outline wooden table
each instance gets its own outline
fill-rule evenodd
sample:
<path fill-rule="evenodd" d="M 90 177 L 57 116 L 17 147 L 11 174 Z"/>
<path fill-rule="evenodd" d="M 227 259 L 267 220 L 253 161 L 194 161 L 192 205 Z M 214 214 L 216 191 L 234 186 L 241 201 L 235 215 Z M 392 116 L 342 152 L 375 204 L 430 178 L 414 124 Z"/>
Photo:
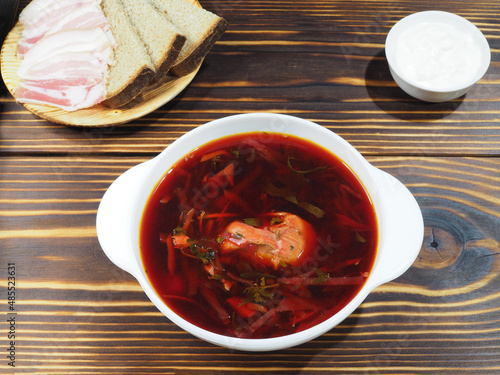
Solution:
<path fill-rule="evenodd" d="M 50 123 L 27 112 L 2 86 L 0 102 L 0 374 L 464 374 L 500 374 L 500 3 L 491 0 L 395 1 L 372 0 L 244 1 L 201 0 L 202 5 L 227 19 L 231 27 L 211 51 L 193 82 L 174 100 L 149 115 L 125 125 L 106 128 L 78 128 Z M 173 325 L 153 306 L 133 277 L 114 266 L 100 249 L 95 230 L 95 218 L 100 199 L 112 181 L 129 168 L 155 156 L 179 136 L 208 121 L 234 114 L 259 111 L 284 113 L 312 120 L 339 134 L 359 150 L 371 163 L 397 177 L 413 192 L 423 212 L 426 230 L 422 249 L 413 266 L 400 278 L 376 289 L 347 320 L 318 339 L 292 349 L 268 353 L 243 353 L 216 347 L 195 338 Z M 491 45 L 492 61 L 489 71 L 465 97 L 446 103 L 433 104 L 416 101 L 402 92 L 391 79 L 384 53 L 384 40 L 391 26 L 406 14 L 431 9 L 450 11 L 466 17 L 482 30 Z M 8 275 L 15 276 L 16 290 L 14 311 L 8 309 Z M 16 15 L 28 3 L 23 0 L 11 15 Z M 15 368 L 9 365 L 11 350 L 15 356 Z M 9 312 L 17 313 L 13 326 Z"/>

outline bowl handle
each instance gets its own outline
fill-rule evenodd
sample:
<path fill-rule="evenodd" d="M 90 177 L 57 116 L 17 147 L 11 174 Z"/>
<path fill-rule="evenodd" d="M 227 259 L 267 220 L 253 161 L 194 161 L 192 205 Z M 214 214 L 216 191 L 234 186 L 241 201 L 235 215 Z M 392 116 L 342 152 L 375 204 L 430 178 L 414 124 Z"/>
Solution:
<path fill-rule="evenodd" d="M 150 170 L 150 166 L 154 159 L 137 165 L 128 170 L 118 177 L 111 185 L 105 193 L 98 208 L 96 219 L 96 229 L 99 242 L 104 252 L 111 261 L 119 267 L 135 276 L 139 274 L 140 270 L 139 266 L 140 262 L 137 261 L 133 245 L 135 241 L 133 235 L 138 229 L 134 227 L 133 218 L 133 204 L 131 197 L 136 196 L 135 192 L 139 189 L 142 184 L 144 175 Z"/>
<path fill-rule="evenodd" d="M 422 246 L 424 234 L 424 223 L 421 210 L 415 198 L 405 185 L 391 175 L 379 169 L 372 166 L 375 170 L 381 193 L 381 206 L 383 215 L 379 218 L 379 224 L 381 240 L 379 245 L 380 261 L 375 267 L 371 279 L 375 287 L 395 279 L 409 269 L 417 257 Z"/>

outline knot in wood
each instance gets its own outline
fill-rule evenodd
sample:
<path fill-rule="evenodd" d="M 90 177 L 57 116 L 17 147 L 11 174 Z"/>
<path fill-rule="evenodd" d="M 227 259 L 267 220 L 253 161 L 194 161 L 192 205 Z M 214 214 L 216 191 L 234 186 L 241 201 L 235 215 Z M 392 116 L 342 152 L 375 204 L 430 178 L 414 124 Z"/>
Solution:
<path fill-rule="evenodd" d="M 439 269 L 447 267 L 453 264 L 458 258 L 463 249 L 463 247 L 458 239 L 452 233 L 437 227 L 432 227 L 428 228 L 425 228 L 423 245 L 418 257 L 414 264 L 416 267 L 432 269 Z"/>

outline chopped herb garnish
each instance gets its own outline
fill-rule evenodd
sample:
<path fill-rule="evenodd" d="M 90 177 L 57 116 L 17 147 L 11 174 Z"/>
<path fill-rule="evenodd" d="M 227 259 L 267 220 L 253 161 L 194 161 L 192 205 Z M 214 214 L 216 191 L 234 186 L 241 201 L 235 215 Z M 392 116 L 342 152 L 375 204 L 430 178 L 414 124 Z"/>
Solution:
<path fill-rule="evenodd" d="M 237 232 L 233 234 L 232 233 L 232 237 L 235 239 L 241 239 L 243 238 L 243 234 Z"/>
<path fill-rule="evenodd" d="M 310 203 L 301 201 L 299 202 L 297 198 L 289 188 L 277 188 L 274 184 L 269 184 L 266 188 L 266 193 L 272 196 L 276 197 L 280 197 L 288 201 L 297 205 L 312 214 L 318 218 L 322 218 L 325 214 L 322 209 Z"/>
<path fill-rule="evenodd" d="M 239 158 L 239 154 L 240 154 L 239 150 L 235 149 L 231 149 L 230 152 L 233 156 L 233 157 L 237 159 Z"/>
<path fill-rule="evenodd" d="M 215 255 L 214 251 L 200 251 L 197 245 L 195 244 L 194 244 L 189 247 L 191 251 L 192 255 L 193 255 L 202 260 L 204 264 L 207 264 L 209 260 L 215 259 Z"/>
<path fill-rule="evenodd" d="M 264 303 L 273 299 L 274 295 L 273 290 L 280 285 L 277 283 L 268 284 L 267 281 L 270 276 L 268 275 L 262 275 L 259 280 L 260 281 L 255 282 L 252 286 L 247 287 L 243 292 L 247 297 L 252 298 L 253 302 L 260 303 Z"/>
<path fill-rule="evenodd" d="M 220 274 L 214 274 L 211 278 L 215 280 L 226 280 L 229 278 L 224 275 Z"/>
<path fill-rule="evenodd" d="M 270 224 L 272 227 L 272 225 L 279 224 L 283 222 L 283 219 L 279 218 L 281 217 L 272 217 Z"/>
<path fill-rule="evenodd" d="M 316 274 L 318 275 L 314 281 L 316 283 L 320 283 L 324 282 L 331 277 L 329 273 L 325 273 L 323 272 L 319 269 L 315 269 Z"/>
<path fill-rule="evenodd" d="M 257 279 L 262 280 L 262 278 L 274 278 L 275 276 L 258 272 L 249 272 L 247 273 L 241 273 L 240 276 L 241 277 L 245 279 L 250 279 L 252 280 Z"/>
<path fill-rule="evenodd" d="M 300 207 L 304 209 L 318 218 L 322 218 L 325 214 L 323 210 L 320 208 L 314 205 L 307 202 L 299 202 L 295 196 L 291 196 L 293 197 L 285 197 L 285 199 L 291 202 L 296 204 Z"/>
<path fill-rule="evenodd" d="M 251 226 L 256 227 L 262 227 L 262 223 L 259 219 L 253 218 L 247 218 L 243 220 L 244 223 Z"/>
<path fill-rule="evenodd" d="M 358 241 L 358 242 L 365 243 L 366 241 L 366 239 L 362 236 L 360 235 L 358 231 L 356 231 L 356 237 Z"/>
<path fill-rule="evenodd" d="M 248 287 L 244 290 L 244 294 L 250 297 L 252 297 L 254 302 L 259 303 L 264 303 L 270 300 L 274 297 L 274 293 L 271 291 L 276 287 L 280 285 L 276 283 L 267 285 L 265 277 L 261 277 L 260 283 Z"/>
<path fill-rule="evenodd" d="M 270 183 L 266 186 L 265 192 L 270 195 L 272 196 L 279 197 L 283 197 L 292 196 L 293 194 L 292 190 L 286 187 L 280 188 L 276 187 L 274 184 Z"/>
<path fill-rule="evenodd" d="M 174 228 L 172 232 L 174 236 L 175 235 L 184 235 L 186 234 L 185 230 L 181 227 L 177 227 L 175 228 Z"/>
<path fill-rule="evenodd" d="M 303 170 L 305 171 L 298 170 L 292 167 L 291 162 L 291 160 L 297 160 L 297 159 L 292 157 L 288 157 L 287 160 L 287 164 L 290 169 L 296 173 L 301 174 L 305 174 L 314 172 L 319 170 L 323 170 L 327 168 L 326 166 L 320 166 L 307 170 Z"/>

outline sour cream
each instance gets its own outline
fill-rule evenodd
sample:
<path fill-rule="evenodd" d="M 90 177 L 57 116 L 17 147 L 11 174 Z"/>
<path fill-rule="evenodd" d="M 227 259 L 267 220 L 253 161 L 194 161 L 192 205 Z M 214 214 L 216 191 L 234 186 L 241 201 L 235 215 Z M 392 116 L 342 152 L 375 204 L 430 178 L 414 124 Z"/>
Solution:
<path fill-rule="evenodd" d="M 395 62 L 406 79 L 433 90 L 443 90 L 464 84 L 473 78 L 481 64 L 481 57 L 480 52 L 471 35 L 452 26 L 444 23 L 425 22 L 414 25 L 406 30 L 398 37 L 395 52 Z"/>

